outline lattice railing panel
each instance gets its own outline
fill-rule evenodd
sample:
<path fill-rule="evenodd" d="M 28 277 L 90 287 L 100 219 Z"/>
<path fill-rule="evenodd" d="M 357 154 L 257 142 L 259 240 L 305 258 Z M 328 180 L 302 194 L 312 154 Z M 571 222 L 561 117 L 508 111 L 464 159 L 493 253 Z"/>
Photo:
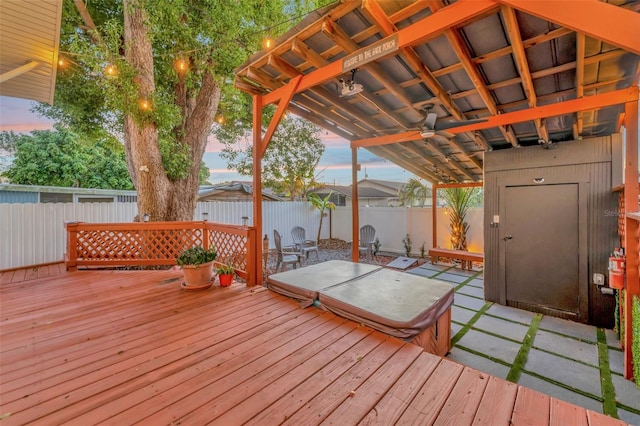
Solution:
<path fill-rule="evenodd" d="M 235 269 L 246 270 L 247 268 L 247 236 L 227 233 L 216 231 L 211 231 L 209 235 L 210 244 L 215 246 L 218 254 L 217 258 L 217 262 L 228 264 L 231 264 Z"/>
<path fill-rule="evenodd" d="M 150 230 L 116 231 L 86 230 L 77 232 L 77 260 L 126 260 L 130 259 L 145 260 L 158 260 L 172 262 L 184 248 L 203 245 L 203 233 L 201 229 L 176 229 L 174 230 Z"/>
<path fill-rule="evenodd" d="M 207 222 L 148 222 L 150 223 L 103 224 L 67 223 L 67 252 L 65 257 L 68 270 L 82 266 L 170 265 L 176 264 L 176 259 L 184 249 L 196 246 L 215 246 L 218 253 L 217 263 L 229 263 L 236 269 L 236 273 L 248 283 L 255 284 L 257 267 L 255 259 L 256 253 L 255 229 L 251 228 Z"/>

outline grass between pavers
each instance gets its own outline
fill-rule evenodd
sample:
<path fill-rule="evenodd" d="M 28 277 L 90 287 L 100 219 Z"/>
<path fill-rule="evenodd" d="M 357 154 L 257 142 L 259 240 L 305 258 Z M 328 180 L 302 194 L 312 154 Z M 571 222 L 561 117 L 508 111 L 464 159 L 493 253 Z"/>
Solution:
<path fill-rule="evenodd" d="M 451 340 L 451 345 L 452 347 L 470 330 L 473 325 L 484 313 L 487 310 L 493 305 L 493 302 L 486 302 L 484 306 L 478 310 L 474 316 L 461 328 Z"/>
<path fill-rule="evenodd" d="M 476 278 L 476 277 L 482 273 L 482 271 L 480 271 L 475 274 L 471 276 L 466 280 L 459 284 L 454 288 L 454 291 L 457 293 L 461 288 L 465 286 L 471 281 Z M 476 297 L 474 296 L 468 296 L 471 297 Z"/>
<path fill-rule="evenodd" d="M 539 325 L 542 318 L 542 314 L 536 314 L 534 317 L 524 338 L 520 349 L 514 360 L 514 362 L 507 376 L 506 380 L 517 383 L 525 364 Z"/>
<path fill-rule="evenodd" d="M 616 403 L 615 390 L 612 379 L 609 362 L 608 350 L 605 332 L 603 328 L 597 328 L 598 352 L 599 366 L 601 385 L 601 391 L 603 398 L 603 413 L 618 419 Z"/>

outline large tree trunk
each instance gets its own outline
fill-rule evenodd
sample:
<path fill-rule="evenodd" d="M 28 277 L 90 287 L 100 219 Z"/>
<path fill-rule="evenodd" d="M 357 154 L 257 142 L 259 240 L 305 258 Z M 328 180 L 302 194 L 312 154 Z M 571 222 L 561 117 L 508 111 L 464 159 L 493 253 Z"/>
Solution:
<path fill-rule="evenodd" d="M 158 130 L 154 123 L 150 122 L 139 123 L 133 116 L 125 115 L 124 124 L 126 157 L 130 174 L 138 194 L 138 207 L 139 215 L 148 214 L 152 221 L 192 220 L 196 205 L 200 166 L 220 97 L 221 90 L 215 79 L 211 69 L 207 68 L 203 75 L 199 92 L 192 98 L 182 80 L 176 85 L 175 102 L 181 109 L 183 118 L 179 128 L 175 131 L 177 143 L 187 144 L 190 148 L 192 165 L 186 178 L 175 181 L 169 179 L 163 166 L 158 137 Z M 125 0 L 124 21 L 126 58 L 136 71 L 140 99 L 151 99 L 155 91 L 153 52 L 146 20 L 146 15 L 139 0 Z"/>

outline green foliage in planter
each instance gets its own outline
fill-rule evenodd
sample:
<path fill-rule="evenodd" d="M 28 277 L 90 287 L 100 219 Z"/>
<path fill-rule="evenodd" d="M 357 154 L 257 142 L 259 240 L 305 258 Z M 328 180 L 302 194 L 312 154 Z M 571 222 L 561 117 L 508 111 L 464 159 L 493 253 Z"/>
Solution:
<path fill-rule="evenodd" d="M 412 242 L 408 233 L 402 241 L 404 246 L 406 257 L 410 257 L 411 250 L 412 246 Z"/>
<path fill-rule="evenodd" d="M 185 250 L 177 257 L 176 261 L 179 266 L 191 265 L 196 266 L 215 260 L 217 256 L 217 252 L 215 247 L 211 247 L 210 249 L 205 249 L 199 246 L 197 246 Z"/>
<path fill-rule="evenodd" d="M 376 237 L 373 243 L 373 255 L 375 256 L 379 252 L 381 245 L 381 243 L 378 237 Z"/>
<path fill-rule="evenodd" d="M 235 273 L 235 269 L 229 264 L 224 264 L 215 268 L 217 274 L 220 275 L 224 275 L 233 274 Z"/>
<path fill-rule="evenodd" d="M 424 241 L 420 248 L 420 254 L 421 258 L 424 258 L 425 256 L 425 252 L 426 250 L 425 245 L 425 244 Z"/>
<path fill-rule="evenodd" d="M 640 390 L 640 298 L 634 295 L 632 305 L 632 356 L 634 367 L 634 377 L 636 385 Z"/>

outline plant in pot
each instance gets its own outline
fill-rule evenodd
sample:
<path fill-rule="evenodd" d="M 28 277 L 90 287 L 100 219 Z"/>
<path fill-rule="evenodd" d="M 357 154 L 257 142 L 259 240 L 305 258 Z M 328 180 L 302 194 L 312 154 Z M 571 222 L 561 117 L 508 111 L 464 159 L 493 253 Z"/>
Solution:
<path fill-rule="evenodd" d="M 181 284 L 184 290 L 203 290 L 212 287 L 213 263 L 217 256 L 217 252 L 214 246 L 208 249 L 198 246 L 186 249 L 176 258 L 176 263 L 182 268 L 185 281 Z"/>
<path fill-rule="evenodd" d="M 231 285 L 235 273 L 235 269 L 229 264 L 224 264 L 216 267 L 216 273 L 218 274 L 221 287 L 226 287 Z"/>

